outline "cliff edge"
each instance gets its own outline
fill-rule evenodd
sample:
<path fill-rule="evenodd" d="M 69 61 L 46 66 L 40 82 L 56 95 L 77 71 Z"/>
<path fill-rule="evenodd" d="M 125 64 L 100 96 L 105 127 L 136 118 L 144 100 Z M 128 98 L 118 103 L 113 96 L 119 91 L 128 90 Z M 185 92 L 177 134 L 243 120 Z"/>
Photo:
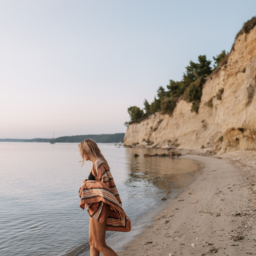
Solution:
<path fill-rule="evenodd" d="M 150 116 L 142 122 L 129 125 L 124 138 L 124 146 L 131 146 L 164 147 L 172 147 L 188 149 L 208 148 L 215 152 L 222 153 L 227 151 L 243 149 L 246 150 L 256 150 L 256 98 L 255 94 L 256 86 L 256 26 L 247 33 L 239 33 L 236 39 L 228 58 L 227 63 L 220 68 L 217 72 L 213 72 L 207 79 L 203 87 L 202 95 L 198 113 L 191 112 L 191 104 L 183 100 L 179 100 L 172 116 L 157 113 Z"/>

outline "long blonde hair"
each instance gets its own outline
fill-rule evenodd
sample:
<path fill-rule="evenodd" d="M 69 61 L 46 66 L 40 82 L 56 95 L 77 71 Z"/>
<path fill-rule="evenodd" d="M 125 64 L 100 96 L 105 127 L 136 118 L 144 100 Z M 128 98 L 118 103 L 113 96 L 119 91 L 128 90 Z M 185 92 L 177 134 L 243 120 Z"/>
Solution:
<path fill-rule="evenodd" d="M 87 153 L 90 158 L 91 161 L 95 161 L 97 158 L 101 158 L 106 164 L 109 169 L 109 167 L 108 163 L 102 154 L 101 151 L 98 146 L 96 142 L 90 139 L 86 139 L 78 145 L 79 151 L 81 155 L 82 159 L 82 166 L 83 166 L 85 159 L 85 153 Z"/>

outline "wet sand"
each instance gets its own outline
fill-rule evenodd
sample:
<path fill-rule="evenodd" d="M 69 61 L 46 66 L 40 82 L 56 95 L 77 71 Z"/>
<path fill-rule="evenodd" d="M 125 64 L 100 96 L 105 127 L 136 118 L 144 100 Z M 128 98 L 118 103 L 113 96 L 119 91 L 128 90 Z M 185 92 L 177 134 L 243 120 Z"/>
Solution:
<path fill-rule="evenodd" d="M 228 153 L 223 155 L 205 156 L 202 150 L 196 151 L 183 151 L 183 158 L 199 161 L 205 165 L 203 170 L 196 180 L 155 217 L 153 223 L 149 223 L 147 229 L 137 236 L 131 241 L 124 246 L 124 250 L 117 252 L 119 256 L 165 255 L 169 256 L 178 255 L 197 255 L 204 256 L 213 254 L 218 255 L 241 256 L 256 255 L 256 156 L 256 152 L 252 152 L 248 151 Z"/>

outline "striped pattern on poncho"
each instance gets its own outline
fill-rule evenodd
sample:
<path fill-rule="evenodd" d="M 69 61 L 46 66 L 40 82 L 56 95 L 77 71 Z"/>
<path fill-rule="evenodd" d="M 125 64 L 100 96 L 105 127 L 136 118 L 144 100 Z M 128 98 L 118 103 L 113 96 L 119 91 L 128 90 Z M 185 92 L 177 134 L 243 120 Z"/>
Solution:
<path fill-rule="evenodd" d="M 94 164 L 96 172 L 92 169 L 96 180 L 85 180 L 82 185 L 79 191 L 79 195 L 81 199 L 80 206 L 83 210 L 85 206 L 91 218 L 103 224 L 107 214 L 107 205 L 111 206 L 110 207 L 110 211 L 106 223 L 106 230 L 128 232 L 131 230 L 131 222 L 122 207 L 122 203 L 117 189 L 114 180 L 110 171 L 105 163 L 102 159 L 97 159 Z M 104 168 L 104 173 L 99 168 L 102 164 Z"/>

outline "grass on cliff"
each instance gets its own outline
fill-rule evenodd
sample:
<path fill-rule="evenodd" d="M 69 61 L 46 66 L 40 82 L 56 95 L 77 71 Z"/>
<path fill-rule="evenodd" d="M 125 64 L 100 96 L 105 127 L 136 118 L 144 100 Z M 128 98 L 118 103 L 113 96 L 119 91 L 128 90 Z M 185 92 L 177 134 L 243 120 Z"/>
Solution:
<path fill-rule="evenodd" d="M 231 52 L 235 50 L 235 43 L 238 37 L 243 34 L 248 34 L 256 25 L 256 16 L 255 16 L 251 18 L 251 19 L 244 23 L 243 27 L 241 29 L 237 34 L 235 38 L 235 40 L 231 48 L 230 53 L 228 53 L 225 56 L 220 62 L 218 66 L 214 69 L 213 74 L 217 73 L 223 66 L 227 65 L 229 56 Z"/>
<path fill-rule="evenodd" d="M 243 27 L 242 28 L 237 34 L 235 39 L 236 39 L 241 35 L 245 33 L 246 34 L 248 34 L 256 25 L 256 16 L 252 17 L 251 19 L 244 23 Z"/>
<path fill-rule="evenodd" d="M 247 34 L 251 32 L 250 31 L 256 26 L 256 16 L 252 17 L 251 19 L 244 23 L 243 27 L 241 29 L 237 34 L 235 38 L 235 40 L 232 46 L 231 51 L 235 50 L 234 46 L 235 46 L 236 39 L 241 35 L 243 34 Z"/>

